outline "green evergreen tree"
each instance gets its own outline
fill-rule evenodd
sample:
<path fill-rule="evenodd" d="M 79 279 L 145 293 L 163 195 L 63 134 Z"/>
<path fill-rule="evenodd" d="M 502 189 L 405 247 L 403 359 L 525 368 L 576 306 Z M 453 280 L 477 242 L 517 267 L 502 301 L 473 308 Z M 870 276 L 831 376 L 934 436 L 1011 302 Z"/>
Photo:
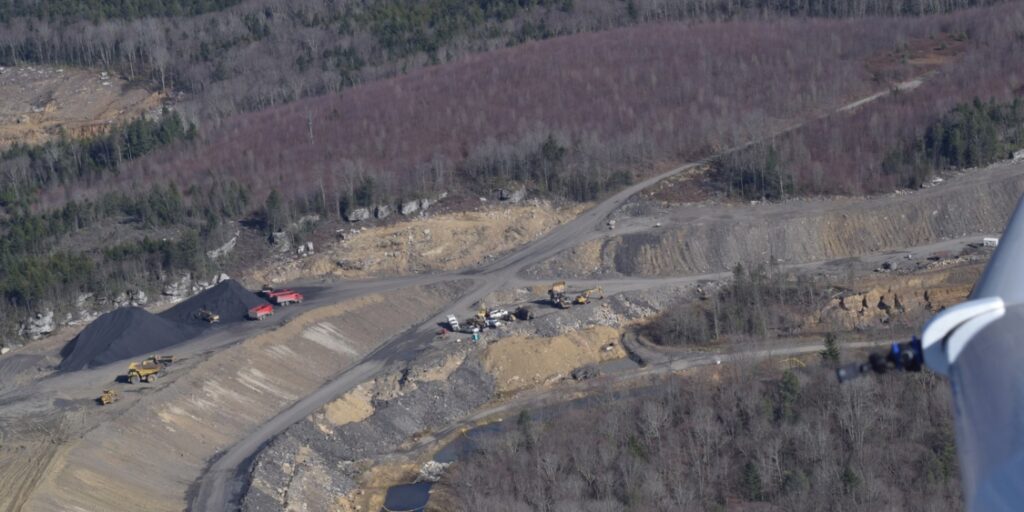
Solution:
<path fill-rule="evenodd" d="M 830 332 L 825 334 L 824 344 L 825 348 L 820 353 L 821 356 L 824 362 L 829 365 L 838 365 L 840 358 L 840 351 L 838 341 L 834 333 Z"/>
<path fill-rule="evenodd" d="M 763 485 L 761 477 L 757 468 L 753 461 L 748 461 L 744 466 L 741 475 L 741 479 L 740 486 L 743 497 L 751 501 L 760 501 L 763 497 Z"/>

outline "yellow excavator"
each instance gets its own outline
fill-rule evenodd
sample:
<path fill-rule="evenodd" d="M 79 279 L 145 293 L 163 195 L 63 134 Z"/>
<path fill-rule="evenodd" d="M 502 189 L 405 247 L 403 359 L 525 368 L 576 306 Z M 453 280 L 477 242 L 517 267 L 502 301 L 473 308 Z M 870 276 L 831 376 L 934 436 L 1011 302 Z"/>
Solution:
<path fill-rule="evenodd" d="M 600 300 L 604 299 L 603 293 L 603 289 L 600 287 L 585 290 L 575 297 L 574 303 L 581 305 L 589 304 L 591 300 L 592 295 L 597 294 L 597 298 Z"/>

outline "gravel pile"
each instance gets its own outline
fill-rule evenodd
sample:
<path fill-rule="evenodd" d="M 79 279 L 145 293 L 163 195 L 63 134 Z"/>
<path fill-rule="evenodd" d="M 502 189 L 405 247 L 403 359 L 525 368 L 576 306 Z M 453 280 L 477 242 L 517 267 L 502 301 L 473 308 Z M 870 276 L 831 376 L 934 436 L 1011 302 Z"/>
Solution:
<path fill-rule="evenodd" d="M 200 328 L 176 322 L 148 312 L 138 307 L 127 307 L 115 310 L 99 317 L 88 326 L 60 352 L 63 360 L 57 369 L 61 371 L 73 371 L 94 367 L 124 359 L 157 353 L 163 349 L 183 342 L 199 334 Z"/>
<path fill-rule="evenodd" d="M 199 317 L 199 313 L 203 308 L 220 315 L 220 323 L 227 323 L 244 321 L 247 313 L 250 308 L 266 303 L 266 301 L 234 280 L 226 280 L 184 301 L 159 315 L 174 322 L 199 326 L 206 326 L 210 325 Z"/>

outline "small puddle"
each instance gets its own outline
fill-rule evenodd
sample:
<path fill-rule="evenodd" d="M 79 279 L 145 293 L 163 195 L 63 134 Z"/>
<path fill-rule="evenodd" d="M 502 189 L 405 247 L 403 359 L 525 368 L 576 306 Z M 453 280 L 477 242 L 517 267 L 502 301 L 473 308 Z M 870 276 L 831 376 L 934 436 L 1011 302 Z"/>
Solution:
<path fill-rule="evenodd" d="M 423 511 L 429 499 L 430 490 L 433 484 L 430 482 L 419 482 L 417 483 L 399 485 L 390 487 L 387 491 L 384 504 L 381 510 L 383 512 L 419 512 Z"/>

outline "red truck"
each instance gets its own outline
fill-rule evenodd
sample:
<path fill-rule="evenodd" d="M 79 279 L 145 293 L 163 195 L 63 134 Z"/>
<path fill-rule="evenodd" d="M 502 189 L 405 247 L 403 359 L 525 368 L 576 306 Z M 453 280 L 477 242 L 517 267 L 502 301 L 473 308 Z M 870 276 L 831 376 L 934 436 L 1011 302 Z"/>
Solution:
<path fill-rule="evenodd" d="M 301 303 L 305 297 L 301 293 L 290 290 L 283 290 L 278 292 L 274 292 L 269 298 L 270 301 L 275 304 L 281 306 L 285 306 L 294 303 Z"/>
<path fill-rule="evenodd" d="M 274 304 L 282 306 L 294 303 L 301 303 L 305 297 L 301 293 L 288 289 L 276 290 L 269 286 L 265 285 L 258 294 Z"/>
<path fill-rule="evenodd" d="M 249 309 L 247 315 L 249 319 L 254 320 L 262 320 L 268 317 L 273 315 L 273 306 L 269 304 L 262 304 Z"/>

